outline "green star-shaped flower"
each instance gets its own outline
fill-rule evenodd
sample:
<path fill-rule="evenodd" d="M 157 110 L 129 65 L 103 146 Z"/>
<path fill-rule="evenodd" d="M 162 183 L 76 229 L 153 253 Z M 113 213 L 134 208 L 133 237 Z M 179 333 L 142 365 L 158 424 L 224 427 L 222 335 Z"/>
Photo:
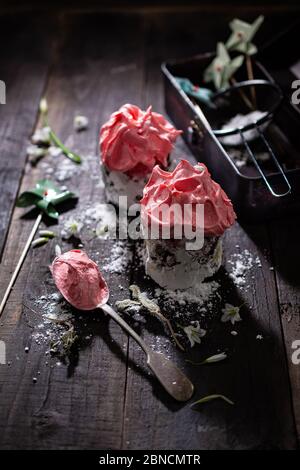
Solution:
<path fill-rule="evenodd" d="M 36 184 L 35 188 L 31 190 L 23 192 L 19 197 L 16 204 L 19 207 L 26 207 L 35 205 L 38 208 L 47 214 L 51 218 L 57 219 L 59 215 L 55 207 L 57 205 L 71 198 L 76 197 L 75 194 L 67 190 L 63 191 L 59 188 L 54 185 L 52 181 L 46 180 L 39 180 Z"/>
<path fill-rule="evenodd" d="M 257 47 L 251 42 L 264 20 L 264 16 L 261 15 L 251 24 L 238 19 L 234 19 L 229 25 L 232 31 L 232 33 L 228 40 L 226 44 L 227 49 L 239 52 L 248 55 L 254 55 L 257 51 Z"/>
<path fill-rule="evenodd" d="M 233 59 L 231 59 L 226 49 L 225 45 L 220 41 L 217 45 L 217 52 L 216 56 L 212 62 L 204 72 L 204 81 L 207 82 L 213 81 L 213 82 L 217 90 L 229 87 L 229 80 L 239 68 L 242 64 L 244 59 L 242 55 L 238 56 Z"/>

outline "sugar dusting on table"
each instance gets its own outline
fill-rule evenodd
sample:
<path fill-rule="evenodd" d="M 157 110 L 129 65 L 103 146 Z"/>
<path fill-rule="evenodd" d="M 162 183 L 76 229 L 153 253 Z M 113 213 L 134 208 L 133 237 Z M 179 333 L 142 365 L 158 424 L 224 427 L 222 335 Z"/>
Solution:
<path fill-rule="evenodd" d="M 243 290 L 248 290 L 249 286 L 249 282 L 247 284 L 248 276 L 245 275 L 255 266 L 259 268 L 262 268 L 261 262 L 258 256 L 252 254 L 247 248 L 240 253 L 236 253 L 232 255 L 228 261 L 228 263 L 231 269 L 229 273 L 229 277 L 230 277 L 234 284 Z"/>
<path fill-rule="evenodd" d="M 115 273 L 119 274 L 124 273 L 129 270 L 129 266 L 132 259 L 132 252 L 129 247 L 127 241 L 119 240 L 115 240 L 113 247 L 111 249 L 109 257 L 105 259 L 105 263 L 102 267 L 102 270 L 111 273 Z"/>

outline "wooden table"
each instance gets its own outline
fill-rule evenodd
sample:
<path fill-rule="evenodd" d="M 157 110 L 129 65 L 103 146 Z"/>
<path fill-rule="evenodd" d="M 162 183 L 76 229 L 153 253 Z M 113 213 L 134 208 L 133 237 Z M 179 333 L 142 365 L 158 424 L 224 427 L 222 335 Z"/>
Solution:
<path fill-rule="evenodd" d="M 248 277 L 249 289 L 242 293 L 229 285 L 228 299 L 235 299 L 244 304 L 238 336 L 233 337 L 223 325 L 200 347 L 187 356 L 176 350 L 174 345 L 167 343 L 166 351 L 191 377 L 196 387 L 195 399 L 210 393 L 223 393 L 235 400 L 235 407 L 216 400 L 197 410 L 172 401 L 146 370 L 142 351 L 118 326 L 104 317 L 98 322 L 87 318 L 87 326 L 77 325 L 82 341 L 89 330 L 93 337 L 82 344 L 71 364 L 56 366 L 57 359 L 44 355 L 50 345 L 36 343 L 31 336 L 41 321 L 33 300 L 45 291 L 50 279 L 48 267 L 53 258 L 55 241 L 29 253 L 1 319 L 0 339 L 6 342 L 8 364 L 0 366 L 0 448 L 5 449 L 272 449 L 295 449 L 300 431 L 300 367 L 291 362 L 292 342 L 300 338 L 299 306 L 300 302 L 300 281 L 299 217 L 249 226 L 237 223 L 227 233 L 224 241 L 225 257 L 223 271 L 225 278 L 229 257 L 239 249 L 248 249 L 261 260 L 262 267 L 250 272 Z M 32 187 L 35 181 L 44 176 L 42 163 L 32 167 L 26 163 L 26 148 L 37 122 L 39 99 L 46 94 L 50 108 L 50 122 L 63 140 L 73 135 L 72 146 L 83 155 L 98 155 L 98 129 L 113 111 L 126 102 L 136 103 L 144 108 L 151 103 L 156 111 L 164 112 L 160 62 L 166 58 L 187 56 L 213 48 L 216 40 L 223 37 L 227 21 L 235 15 L 245 16 L 247 12 L 222 10 L 214 14 L 195 9 L 185 12 L 180 8 L 173 11 L 141 10 L 137 12 L 65 12 L 4 14 L 0 16 L 0 78 L 7 84 L 7 105 L 0 105 L 0 242 L 1 264 L 0 294 L 4 291 L 33 224 L 33 218 L 13 206 L 18 192 Z M 103 190 L 97 183 L 97 161 L 93 178 L 86 172 L 76 174 L 65 183 L 80 195 L 80 204 L 104 200 Z M 109 275 L 113 301 L 128 297 L 128 286 L 135 281 L 141 284 L 133 267 L 129 265 L 127 273 Z M 205 367 L 197 367 L 186 363 L 186 357 L 201 358 L 218 349 L 225 349 L 229 355 L 228 361 Z M 147 342 L 156 348 L 157 338 L 165 335 L 162 325 L 154 318 L 139 330 Z M 95 239 L 85 246 L 92 258 L 98 251 L 102 260 L 115 242 Z M 280 9 L 269 14 L 266 24 L 274 30 L 295 15 Z M 90 129 L 77 135 L 73 130 L 73 116 L 78 111 L 90 118 Z M 190 155 L 182 140 L 176 147 L 175 156 Z M 53 167 L 61 165 L 64 157 L 53 158 Z M 256 334 L 262 334 L 263 340 L 256 340 Z M 60 242 L 65 250 L 71 247 Z"/>

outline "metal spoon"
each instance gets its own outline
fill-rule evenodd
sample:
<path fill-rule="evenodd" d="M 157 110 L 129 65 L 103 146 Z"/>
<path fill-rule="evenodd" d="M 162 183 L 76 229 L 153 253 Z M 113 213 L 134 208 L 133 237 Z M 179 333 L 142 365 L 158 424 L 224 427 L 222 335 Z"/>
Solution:
<path fill-rule="evenodd" d="M 173 362 L 168 359 L 161 353 L 156 352 L 149 348 L 143 340 L 107 303 L 103 305 L 99 305 L 100 308 L 112 318 L 136 341 L 146 354 L 147 360 L 147 364 L 161 384 L 170 395 L 178 401 L 186 401 L 190 399 L 194 391 L 194 387 L 190 380 L 185 375 Z"/>
<path fill-rule="evenodd" d="M 100 300 L 100 303 L 88 305 L 80 309 L 87 310 L 92 310 L 99 308 L 114 320 L 136 341 L 145 353 L 147 358 L 147 364 L 167 392 L 175 399 L 181 402 L 188 401 L 192 396 L 194 391 L 194 387 L 192 383 L 178 367 L 161 353 L 156 352 L 149 348 L 143 340 L 123 319 L 112 307 L 107 304 L 109 297 L 109 290 L 107 284 L 100 271 L 97 265 L 87 257 L 87 255 L 79 250 L 71 250 L 71 252 L 66 253 L 55 259 L 52 265 L 51 270 L 54 280 L 58 288 L 66 300 L 75 307 L 79 308 L 78 300 L 80 297 L 80 281 L 82 281 L 82 288 L 92 293 L 94 298 Z M 76 272 L 76 285 L 74 285 L 76 293 L 79 297 L 71 298 L 64 285 L 60 285 L 57 274 L 55 270 L 55 263 L 60 263 L 60 268 L 63 264 L 63 270 L 61 279 L 66 279 L 72 270 Z M 82 257 L 81 261 L 90 263 L 88 268 L 94 271 L 93 283 L 89 282 L 84 278 L 84 274 L 78 272 L 66 258 L 72 252 L 73 257 L 75 252 L 77 255 Z"/>

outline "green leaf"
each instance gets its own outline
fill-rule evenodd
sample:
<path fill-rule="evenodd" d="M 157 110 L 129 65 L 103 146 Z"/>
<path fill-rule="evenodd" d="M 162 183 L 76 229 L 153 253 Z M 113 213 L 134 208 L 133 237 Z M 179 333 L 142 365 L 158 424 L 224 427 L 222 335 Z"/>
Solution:
<path fill-rule="evenodd" d="M 228 87 L 230 78 L 233 76 L 240 67 L 242 64 L 244 60 L 244 57 L 241 55 L 232 60 L 230 64 L 224 69 L 222 85 L 222 88 Z"/>
<path fill-rule="evenodd" d="M 55 237 L 56 237 L 56 235 L 53 231 L 47 230 L 39 230 L 39 233 L 40 237 L 50 238 L 51 239 Z"/>
<path fill-rule="evenodd" d="M 230 61 L 230 57 L 227 51 L 225 46 L 222 42 L 218 42 L 217 45 L 217 56 L 219 60 L 221 65 L 228 63 Z"/>
<path fill-rule="evenodd" d="M 76 195 L 72 192 L 68 191 L 64 191 L 54 196 L 51 200 L 52 204 L 56 206 L 57 205 L 65 201 L 76 197 Z"/>
<path fill-rule="evenodd" d="M 48 244 L 49 238 L 45 237 L 41 237 L 39 238 L 38 238 L 31 243 L 31 246 L 34 248 L 42 246 L 46 244 L 47 242 Z"/>
<path fill-rule="evenodd" d="M 264 20 L 264 16 L 262 15 L 260 15 L 254 22 L 252 25 L 250 34 L 249 35 L 249 41 L 251 41 L 256 34 L 262 24 Z"/>
<path fill-rule="evenodd" d="M 213 395 L 208 395 L 203 397 L 192 404 L 191 403 L 191 407 L 193 407 L 196 405 L 202 404 L 216 399 L 221 399 L 227 403 L 231 405 L 234 405 L 234 402 L 225 396 L 221 394 L 211 394 Z"/>
<path fill-rule="evenodd" d="M 56 219 L 58 219 L 59 214 L 58 213 L 53 204 L 45 199 L 42 199 L 37 202 L 36 206 L 44 212 L 50 217 Z"/>
<path fill-rule="evenodd" d="M 31 206 L 36 204 L 39 199 L 41 199 L 41 196 L 32 191 L 25 191 L 27 192 L 23 192 L 18 198 L 16 202 L 16 206 L 19 207 L 26 207 Z"/>
<path fill-rule="evenodd" d="M 257 47 L 252 43 L 251 42 L 248 46 L 247 53 L 249 55 L 253 55 L 257 53 Z"/>

